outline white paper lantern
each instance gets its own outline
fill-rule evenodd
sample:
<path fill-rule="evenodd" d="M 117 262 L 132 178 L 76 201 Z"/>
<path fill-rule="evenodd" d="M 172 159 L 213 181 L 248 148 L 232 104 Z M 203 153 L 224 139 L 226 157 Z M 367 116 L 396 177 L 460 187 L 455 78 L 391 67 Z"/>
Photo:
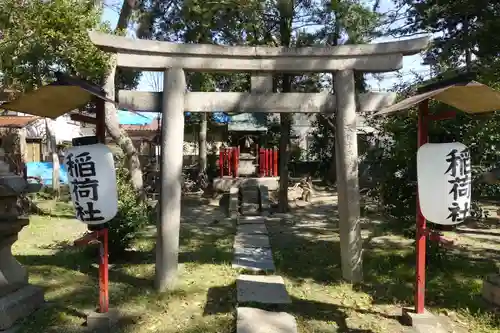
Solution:
<path fill-rule="evenodd" d="M 463 222 L 470 214 L 471 190 L 471 163 L 469 151 L 465 145 L 455 142 L 456 143 L 428 143 L 420 147 L 417 153 L 417 165 L 418 195 L 421 211 L 426 220 L 437 224 L 448 225 L 453 225 Z"/>
<path fill-rule="evenodd" d="M 105 144 L 93 144 L 73 147 L 67 150 L 64 160 L 68 175 L 68 180 L 71 196 L 76 212 L 76 218 L 84 223 L 94 225 L 105 223 L 112 219 L 117 214 L 118 206 L 116 175 L 113 157 L 111 150 Z"/>

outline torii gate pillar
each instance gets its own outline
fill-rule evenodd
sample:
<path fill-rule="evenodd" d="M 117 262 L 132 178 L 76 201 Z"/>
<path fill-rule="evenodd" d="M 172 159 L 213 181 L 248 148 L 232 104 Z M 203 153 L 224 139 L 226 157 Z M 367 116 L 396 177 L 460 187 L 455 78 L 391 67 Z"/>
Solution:
<path fill-rule="evenodd" d="M 337 185 L 340 239 L 342 274 L 344 279 L 352 283 L 361 282 L 362 278 L 362 243 L 360 221 L 360 200 L 358 176 L 358 154 L 356 116 L 356 104 L 354 74 L 353 70 L 341 70 L 334 73 L 334 85 L 337 104 L 335 146 L 337 174 Z"/>
<path fill-rule="evenodd" d="M 169 68 L 164 73 L 163 115 L 161 122 L 161 162 L 160 174 L 161 184 L 160 188 L 159 217 L 157 224 L 156 259 L 155 286 L 157 290 L 162 291 L 173 288 L 176 282 L 178 270 L 178 261 L 181 203 L 181 186 L 183 155 L 184 127 L 184 104 L 186 89 L 185 72 L 179 68 Z"/>

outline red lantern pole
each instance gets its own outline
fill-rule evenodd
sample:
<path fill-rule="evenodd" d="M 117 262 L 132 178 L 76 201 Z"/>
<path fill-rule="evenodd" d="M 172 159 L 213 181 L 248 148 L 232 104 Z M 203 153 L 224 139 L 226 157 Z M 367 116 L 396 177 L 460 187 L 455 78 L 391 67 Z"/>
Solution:
<path fill-rule="evenodd" d="M 106 228 L 102 230 L 101 229 L 100 233 L 102 237 L 102 248 L 101 259 L 99 267 L 100 285 L 100 313 L 107 313 L 109 309 L 109 288 L 108 281 L 109 283 L 108 274 L 108 229 Z"/>
<path fill-rule="evenodd" d="M 98 235 L 102 236 L 102 242 L 100 245 L 102 250 L 100 254 L 99 273 L 100 287 L 99 292 L 100 313 L 107 313 L 109 309 L 109 290 L 108 281 L 109 283 L 108 274 L 108 229 L 106 223 L 104 228 L 98 231 Z M 98 99 L 96 105 L 96 135 L 99 142 L 105 144 L 106 135 L 105 112 L 105 101 L 101 99 Z"/>
<path fill-rule="evenodd" d="M 276 148 L 273 149 L 274 159 L 274 166 L 273 170 L 274 172 L 273 176 L 276 177 L 278 176 L 278 149 Z"/>
<path fill-rule="evenodd" d="M 222 179 L 224 172 L 223 173 L 224 166 L 224 148 L 221 147 L 219 153 L 219 170 L 220 176 Z"/>
<path fill-rule="evenodd" d="M 421 211 L 418 196 L 418 190 L 417 193 L 416 242 L 416 284 L 414 300 L 415 298 L 415 311 L 418 315 L 424 313 L 425 303 L 425 286 L 426 254 L 426 220 Z M 420 147 L 428 142 L 428 114 L 429 110 L 428 99 L 427 99 L 419 103 L 418 118 L 418 147 Z"/>

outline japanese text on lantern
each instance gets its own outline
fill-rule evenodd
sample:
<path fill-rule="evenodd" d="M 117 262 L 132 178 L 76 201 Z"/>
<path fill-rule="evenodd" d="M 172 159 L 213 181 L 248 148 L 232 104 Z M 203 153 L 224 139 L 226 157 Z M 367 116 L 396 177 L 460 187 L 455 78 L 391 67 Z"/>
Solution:
<path fill-rule="evenodd" d="M 471 168 L 470 154 L 468 148 L 461 151 L 453 148 L 446 156 L 446 161 L 449 165 L 444 175 L 448 175 L 448 182 L 450 186 L 449 194 L 452 199 L 451 204 L 448 208 L 449 214 L 447 219 L 451 219 L 452 222 L 463 222 L 466 217 L 469 216 L 470 210 L 469 204 L 470 200 Z M 462 199 L 468 199 L 466 200 L 460 200 Z"/>
<path fill-rule="evenodd" d="M 71 180 L 72 195 L 76 211 L 76 217 L 80 220 L 86 222 L 96 222 L 104 220 L 100 210 L 96 208 L 99 198 L 99 181 L 97 178 L 95 161 L 94 161 L 90 152 L 82 152 L 75 156 L 73 153 L 69 153 L 66 158 L 66 167 Z"/>

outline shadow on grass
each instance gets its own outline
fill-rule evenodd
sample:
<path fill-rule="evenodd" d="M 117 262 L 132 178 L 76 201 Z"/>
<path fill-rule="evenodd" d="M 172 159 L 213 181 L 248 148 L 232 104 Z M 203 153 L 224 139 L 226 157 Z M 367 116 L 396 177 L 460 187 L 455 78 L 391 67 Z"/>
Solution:
<path fill-rule="evenodd" d="M 48 217 L 60 218 L 65 219 L 75 219 L 75 211 L 72 203 L 70 202 L 57 201 L 53 200 L 41 200 L 33 201 L 31 209 L 33 214 Z"/>
<path fill-rule="evenodd" d="M 325 233 L 336 234 L 337 223 L 331 223 L 324 227 L 316 227 L 317 231 L 313 232 L 314 222 L 309 226 L 304 222 L 298 227 L 282 222 L 268 222 L 268 227 L 276 265 L 280 274 L 300 284 L 310 278 L 317 283 L 331 286 L 342 283 L 340 256 L 340 245 L 338 239 L 323 240 Z M 438 260 L 433 255 L 428 255 L 427 284 L 427 304 L 432 307 L 454 310 L 468 310 L 474 313 L 491 311 L 481 295 L 482 278 L 497 271 L 495 261 L 490 258 L 473 259 L 470 251 L 441 252 Z M 412 246 L 402 249 L 383 242 L 367 248 L 365 245 L 364 260 L 364 282 L 354 286 L 355 290 L 364 292 L 372 297 L 374 304 L 388 304 L 401 303 L 409 305 L 413 303 L 415 272 L 415 255 Z M 325 305 L 305 302 L 300 306 L 308 313 L 325 314 L 320 320 L 329 321 L 331 315 Z M 500 319 L 491 323 L 500 327 Z M 333 317 L 337 316 L 332 307 Z"/>
<path fill-rule="evenodd" d="M 225 313 L 233 312 L 236 306 L 236 283 L 232 283 L 232 284 L 224 286 L 219 286 L 210 288 L 207 293 L 207 300 L 204 308 L 203 315 L 206 316 L 218 314 Z"/>
<path fill-rule="evenodd" d="M 374 333 L 374 331 L 369 329 L 357 329 L 349 328 L 347 321 L 348 316 L 342 310 L 347 308 L 332 304 L 295 298 L 296 297 L 292 297 L 292 305 L 289 306 L 286 311 L 291 314 L 298 316 L 304 319 L 308 319 L 327 322 L 334 322 L 337 324 L 339 332 L 360 333 Z"/>

